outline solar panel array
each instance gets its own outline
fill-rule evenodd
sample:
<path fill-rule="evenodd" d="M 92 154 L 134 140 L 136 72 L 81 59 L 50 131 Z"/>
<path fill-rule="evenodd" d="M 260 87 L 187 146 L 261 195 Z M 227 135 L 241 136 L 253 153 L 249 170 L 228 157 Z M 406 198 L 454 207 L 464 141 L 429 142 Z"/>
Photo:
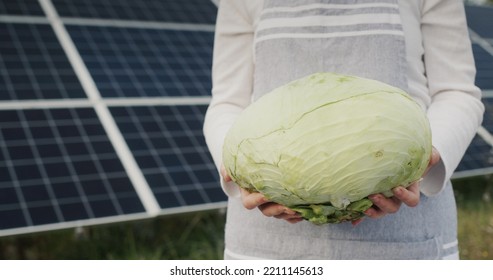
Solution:
<path fill-rule="evenodd" d="M 202 135 L 203 118 L 210 98 L 212 49 L 217 8 L 212 2 L 200 0 L 148 0 L 144 1 L 84 0 L 1 0 L 0 5 L 0 157 L 0 236 L 77 226 L 145 218 L 163 214 L 224 207 L 226 199 L 218 184 L 218 176 Z"/>
<path fill-rule="evenodd" d="M 218 184 L 218 177 L 202 135 L 202 122 L 210 98 L 213 33 L 217 9 L 212 2 L 203 0 L 118 0 L 0 0 L 0 133 L 0 236 L 152 217 L 158 215 L 224 207 L 226 198 Z M 478 67 L 477 83 L 488 93 L 492 89 L 492 12 L 483 8 L 468 7 L 475 56 Z M 476 137 L 459 167 L 456 178 L 490 172 L 493 164 L 491 135 L 493 121 L 491 117 L 492 99 L 486 98 L 485 129 Z"/>
<path fill-rule="evenodd" d="M 483 101 L 485 109 L 483 125 L 471 144 L 455 173 L 453 178 L 458 178 L 477 175 L 493 173 L 493 138 L 490 133 L 493 133 L 493 67 L 493 6 L 472 6 L 466 5 L 466 14 L 471 36 L 472 46 L 477 70 L 476 83 L 483 91 Z"/>

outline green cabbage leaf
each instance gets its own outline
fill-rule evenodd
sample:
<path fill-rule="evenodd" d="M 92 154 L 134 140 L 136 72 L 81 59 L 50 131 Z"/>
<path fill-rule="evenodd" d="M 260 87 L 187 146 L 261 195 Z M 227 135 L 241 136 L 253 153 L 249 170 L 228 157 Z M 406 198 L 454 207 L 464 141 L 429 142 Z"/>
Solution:
<path fill-rule="evenodd" d="M 420 179 L 428 164 L 432 149 L 430 125 L 423 108 L 401 89 L 374 80 L 331 73 L 315 73 L 280 87 L 265 95 L 245 109 L 228 132 L 223 147 L 223 164 L 234 182 L 252 192 L 261 192 L 272 201 L 286 206 L 300 213 L 306 219 L 316 224 L 335 223 L 359 219 L 372 204 L 367 197 L 375 193 L 391 194 L 390 190 L 397 186 L 406 186 Z"/>

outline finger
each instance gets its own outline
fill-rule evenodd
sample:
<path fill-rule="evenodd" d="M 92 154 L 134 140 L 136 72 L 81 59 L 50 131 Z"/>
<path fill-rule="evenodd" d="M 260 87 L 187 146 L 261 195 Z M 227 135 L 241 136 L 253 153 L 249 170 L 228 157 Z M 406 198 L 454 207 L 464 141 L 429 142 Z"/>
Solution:
<path fill-rule="evenodd" d="M 441 158 L 439 153 L 438 150 L 437 150 L 433 147 L 430 161 L 430 165 L 434 165 L 438 163 L 439 162 Z"/>
<path fill-rule="evenodd" d="M 397 187 L 392 190 L 394 196 L 405 204 L 410 207 L 414 207 L 418 205 L 420 201 L 419 182 L 415 182 L 408 187 L 407 188 L 401 187 Z"/>
<path fill-rule="evenodd" d="M 359 224 L 363 221 L 363 218 L 358 219 L 353 221 L 351 221 L 351 223 L 353 226 L 357 226 Z"/>
<path fill-rule="evenodd" d="M 220 173 L 226 183 L 227 182 L 232 181 L 231 177 L 228 174 L 225 167 L 223 166 L 225 165 L 221 165 L 220 169 Z"/>
<path fill-rule="evenodd" d="M 364 212 L 365 215 L 371 218 L 380 218 L 386 215 L 387 213 L 379 209 L 374 206 L 372 206 Z"/>
<path fill-rule="evenodd" d="M 369 196 L 369 197 L 371 201 L 372 201 L 374 205 L 374 210 L 376 207 L 376 210 L 380 210 L 385 213 L 396 213 L 399 209 L 401 205 L 401 201 L 395 197 L 392 197 L 388 198 L 381 194 L 376 194 Z M 378 212 L 374 213 L 373 213 L 372 217 L 378 216 L 382 216 L 382 213 Z"/>
<path fill-rule="evenodd" d="M 282 215 L 274 216 L 275 218 L 284 220 L 292 224 L 294 224 L 300 222 L 304 220 L 302 217 L 296 215 L 294 216 L 286 214 L 280 214 Z"/>
<path fill-rule="evenodd" d="M 272 216 L 278 219 L 281 219 L 288 220 L 301 218 L 301 216 L 297 213 L 291 214 L 293 213 L 289 212 L 284 211 L 284 212 L 278 215 Z"/>
<path fill-rule="evenodd" d="M 292 218 L 285 220 L 288 222 L 292 224 L 293 224 L 303 221 L 304 219 L 300 217 L 296 217 L 298 218 Z"/>
<path fill-rule="evenodd" d="M 424 176 L 428 173 L 431 168 L 439 162 L 441 158 L 439 153 L 433 146 L 432 151 L 429 163 L 423 175 L 421 176 Z"/>
<path fill-rule="evenodd" d="M 240 189 L 240 190 L 242 201 L 243 206 L 248 209 L 251 210 L 259 206 L 268 202 L 268 200 L 263 194 L 255 192 L 252 192 L 252 193 L 245 189 L 241 188 Z"/>
<path fill-rule="evenodd" d="M 270 217 L 283 218 L 287 218 L 291 217 L 292 218 L 296 217 L 296 212 L 282 205 L 276 203 L 270 202 L 258 206 L 259 210 L 266 216 Z"/>

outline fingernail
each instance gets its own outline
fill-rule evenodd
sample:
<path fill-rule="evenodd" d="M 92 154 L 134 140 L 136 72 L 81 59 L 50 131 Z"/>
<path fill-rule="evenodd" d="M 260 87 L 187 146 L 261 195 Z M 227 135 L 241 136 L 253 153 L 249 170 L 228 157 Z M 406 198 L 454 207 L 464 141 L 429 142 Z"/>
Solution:
<path fill-rule="evenodd" d="M 403 187 L 397 187 L 393 190 L 394 194 L 398 195 L 402 194 L 404 190 Z"/>
<path fill-rule="evenodd" d="M 363 221 L 363 218 L 361 218 L 352 222 L 353 227 L 358 225 L 359 224 Z"/>
<path fill-rule="evenodd" d="M 380 199 L 379 195 L 375 194 L 376 195 L 371 195 L 367 197 L 374 202 L 379 200 Z"/>
<path fill-rule="evenodd" d="M 364 214 L 371 217 L 373 214 L 373 210 L 371 209 L 367 209 L 369 210 L 364 211 Z"/>
<path fill-rule="evenodd" d="M 284 211 L 284 213 L 289 215 L 293 215 L 297 214 L 297 212 L 288 208 L 285 208 Z"/>
<path fill-rule="evenodd" d="M 293 224 L 303 221 L 303 219 L 299 218 L 295 218 L 291 219 L 288 219 L 287 221 L 292 224 Z"/>

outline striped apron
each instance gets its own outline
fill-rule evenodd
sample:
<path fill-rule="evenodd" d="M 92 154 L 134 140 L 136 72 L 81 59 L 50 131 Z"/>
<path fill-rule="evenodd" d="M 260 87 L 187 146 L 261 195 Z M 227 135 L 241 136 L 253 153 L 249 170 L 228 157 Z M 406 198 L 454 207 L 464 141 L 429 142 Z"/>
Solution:
<path fill-rule="evenodd" d="M 315 72 L 326 71 L 359 76 L 379 80 L 407 91 L 405 42 L 397 0 L 265 0 L 255 37 L 255 68 L 253 101 L 280 85 Z M 456 208 L 451 183 L 439 195 L 432 197 L 421 196 L 420 204 L 413 208 L 402 205 L 398 213 L 378 219 L 366 219 L 356 227 L 348 223 L 317 226 L 305 221 L 293 225 L 285 221 L 263 216 L 259 210 L 246 210 L 238 198 L 229 198 L 225 239 L 225 259 L 439 259 L 458 259 Z"/>

